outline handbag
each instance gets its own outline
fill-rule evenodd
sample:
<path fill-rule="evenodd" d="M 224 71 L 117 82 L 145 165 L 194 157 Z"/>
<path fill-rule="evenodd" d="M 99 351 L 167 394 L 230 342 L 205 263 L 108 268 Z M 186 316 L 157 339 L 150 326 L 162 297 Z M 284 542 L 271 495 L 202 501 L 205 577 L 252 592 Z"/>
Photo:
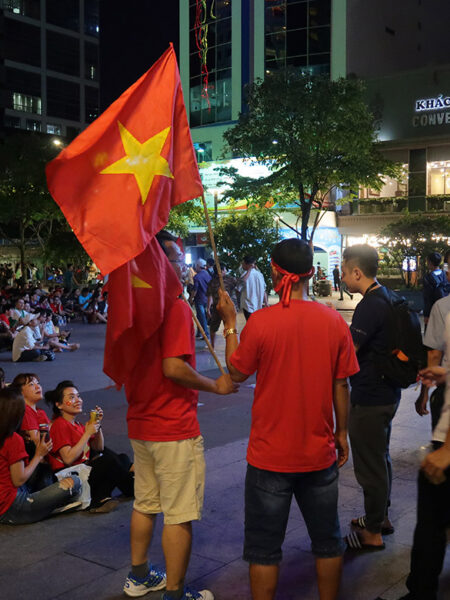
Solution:
<path fill-rule="evenodd" d="M 84 463 L 73 465 L 59 471 L 55 474 L 58 480 L 68 477 L 72 475 L 77 475 L 81 481 L 82 484 L 80 493 L 77 497 L 76 500 L 82 503 L 76 510 L 84 510 L 91 504 L 91 492 L 88 480 L 92 468 Z"/>

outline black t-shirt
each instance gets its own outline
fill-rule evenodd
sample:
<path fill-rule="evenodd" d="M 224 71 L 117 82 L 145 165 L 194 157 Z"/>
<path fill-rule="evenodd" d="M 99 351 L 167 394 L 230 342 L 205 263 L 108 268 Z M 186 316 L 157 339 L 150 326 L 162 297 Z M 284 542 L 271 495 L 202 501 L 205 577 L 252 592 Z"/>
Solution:
<path fill-rule="evenodd" d="M 358 348 L 357 356 L 360 368 L 359 372 L 350 378 L 351 384 L 351 402 L 358 405 L 373 406 L 392 404 L 400 399 L 401 390 L 388 384 L 382 377 L 378 371 L 373 360 L 374 354 L 387 352 L 388 346 L 388 319 L 390 308 L 385 299 L 385 289 L 381 286 L 366 294 L 357 306 L 354 313 L 350 329 L 354 343 Z"/>

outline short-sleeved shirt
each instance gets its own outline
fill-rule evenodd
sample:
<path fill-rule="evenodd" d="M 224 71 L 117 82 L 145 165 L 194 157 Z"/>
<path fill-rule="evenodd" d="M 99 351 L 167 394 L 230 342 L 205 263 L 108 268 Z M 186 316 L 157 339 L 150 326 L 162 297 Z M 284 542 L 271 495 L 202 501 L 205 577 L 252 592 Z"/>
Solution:
<path fill-rule="evenodd" d="M 17 493 L 17 488 L 12 482 L 10 470 L 11 465 L 22 460 L 26 461 L 28 457 L 25 447 L 23 438 L 17 433 L 13 433 L 12 435 L 6 438 L 4 443 L 0 450 L 0 514 L 4 514 L 8 510 L 15 500 Z"/>
<path fill-rule="evenodd" d="M 261 272 L 255 269 L 251 269 L 249 276 L 243 283 L 240 300 L 240 308 L 250 313 L 252 313 L 260 309 L 263 305 L 266 286 L 264 278 Z"/>
<path fill-rule="evenodd" d="M 15 338 L 14 338 L 12 350 L 12 359 L 14 362 L 18 361 L 21 355 L 24 350 L 30 350 L 35 347 L 36 341 L 31 328 L 27 325 L 20 330 Z"/>
<path fill-rule="evenodd" d="M 260 469 L 279 472 L 308 472 L 326 469 L 336 461 L 333 418 L 333 384 L 335 379 L 343 379 L 357 372 L 358 366 L 349 329 L 339 313 L 319 303 L 291 299 L 289 307 L 285 307 L 280 303 L 256 312 L 248 321 L 242 332 L 239 346 L 230 359 L 235 368 L 247 375 L 258 372 L 252 411 L 252 422 L 247 457 L 249 464 Z"/>
<path fill-rule="evenodd" d="M 50 436 L 53 443 L 52 451 L 48 455 L 48 460 L 53 470 L 57 471 L 66 467 L 66 465 L 60 455 L 60 449 L 66 446 L 72 447 L 76 445 L 85 432 L 85 427 L 76 421 L 72 423 L 61 416 L 53 420 L 50 430 Z M 89 459 L 90 453 L 89 444 L 86 444 L 81 454 L 72 464 L 73 465 L 84 463 Z"/>
<path fill-rule="evenodd" d="M 198 392 L 181 386 L 164 376 L 161 362 L 166 358 L 182 357 L 195 370 L 195 341 L 191 310 L 187 303 L 178 298 L 166 314 L 162 327 L 150 338 L 143 348 L 141 356 L 126 387 L 126 394 L 129 405 L 127 415 L 129 439 L 153 441 L 174 441 L 192 438 L 201 435 L 197 417 Z"/>
<path fill-rule="evenodd" d="M 433 441 L 445 442 L 450 426 L 450 374 L 449 365 L 447 361 L 447 372 L 444 402 L 439 420 L 433 431 L 433 435 L 432 437 Z M 444 334 L 444 345 L 446 348 L 450 348 L 450 313 L 445 317 Z M 443 300 L 448 300 L 445 298 L 439 301 L 433 306 L 433 311 L 437 304 Z"/>
<path fill-rule="evenodd" d="M 447 315 L 450 314 L 450 296 L 447 296 L 435 302 L 432 308 L 423 341 L 426 346 L 431 349 L 440 351 L 444 353 L 443 364 L 447 369 L 450 365 L 447 357 L 446 344 L 446 340 L 445 323 Z"/>
<path fill-rule="evenodd" d="M 206 304 L 207 300 L 207 293 L 208 285 L 211 280 L 211 276 L 206 269 L 202 269 L 201 271 L 194 276 L 194 289 L 196 293 L 194 300 L 195 304 Z"/>
<path fill-rule="evenodd" d="M 400 400 L 401 390 L 388 384 L 378 370 L 374 360 L 374 356 L 388 352 L 388 334 L 390 306 L 386 299 L 386 290 L 381 286 L 366 294 L 356 307 L 350 328 L 354 343 L 358 348 L 357 355 L 360 371 L 351 378 L 351 403 L 355 405 L 374 406 L 393 404 Z"/>
<path fill-rule="evenodd" d="M 37 408 L 35 411 L 31 406 L 26 405 L 25 412 L 20 429 L 23 431 L 39 430 L 39 425 L 44 423 L 49 425 L 50 421 L 44 410 Z"/>

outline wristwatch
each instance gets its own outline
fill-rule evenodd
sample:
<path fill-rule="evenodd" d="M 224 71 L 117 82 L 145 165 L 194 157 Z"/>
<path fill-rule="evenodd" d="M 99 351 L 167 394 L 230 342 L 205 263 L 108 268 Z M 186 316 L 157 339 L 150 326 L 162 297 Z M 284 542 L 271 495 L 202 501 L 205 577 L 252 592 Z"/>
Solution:
<path fill-rule="evenodd" d="M 238 330 L 235 328 L 230 328 L 228 329 L 224 329 L 223 334 L 224 338 L 227 338 L 229 335 L 234 334 L 238 334 Z"/>

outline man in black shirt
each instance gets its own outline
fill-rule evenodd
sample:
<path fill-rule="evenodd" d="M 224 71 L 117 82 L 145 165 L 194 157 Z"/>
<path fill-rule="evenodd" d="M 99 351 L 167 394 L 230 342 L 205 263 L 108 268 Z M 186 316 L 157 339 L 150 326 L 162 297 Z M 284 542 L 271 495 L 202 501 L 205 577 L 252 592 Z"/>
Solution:
<path fill-rule="evenodd" d="M 368 245 L 356 245 L 346 249 L 343 256 L 342 279 L 352 293 L 360 292 L 364 297 L 356 307 L 350 327 L 361 371 L 351 377 L 351 403 L 349 419 L 349 432 L 356 479 L 363 489 L 364 495 L 365 516 L 351 520 L 353 530 L 347 540 L 350 550 L 384 549 L 382 534 L 393 533 L 393 528 L 387 515 L 390 498 L 392 478 L 391 460 L 389 454 L 389 446 L 392 420 L 397 410 L 400 398 L 400 389 L 392 386 L 386 381 L 377 369 L 374 358 L 388 351 L 388 324 L 390 308 L 385 288 L 379 284 L 376 278 L 378 267 L 378 252 Z"/>

